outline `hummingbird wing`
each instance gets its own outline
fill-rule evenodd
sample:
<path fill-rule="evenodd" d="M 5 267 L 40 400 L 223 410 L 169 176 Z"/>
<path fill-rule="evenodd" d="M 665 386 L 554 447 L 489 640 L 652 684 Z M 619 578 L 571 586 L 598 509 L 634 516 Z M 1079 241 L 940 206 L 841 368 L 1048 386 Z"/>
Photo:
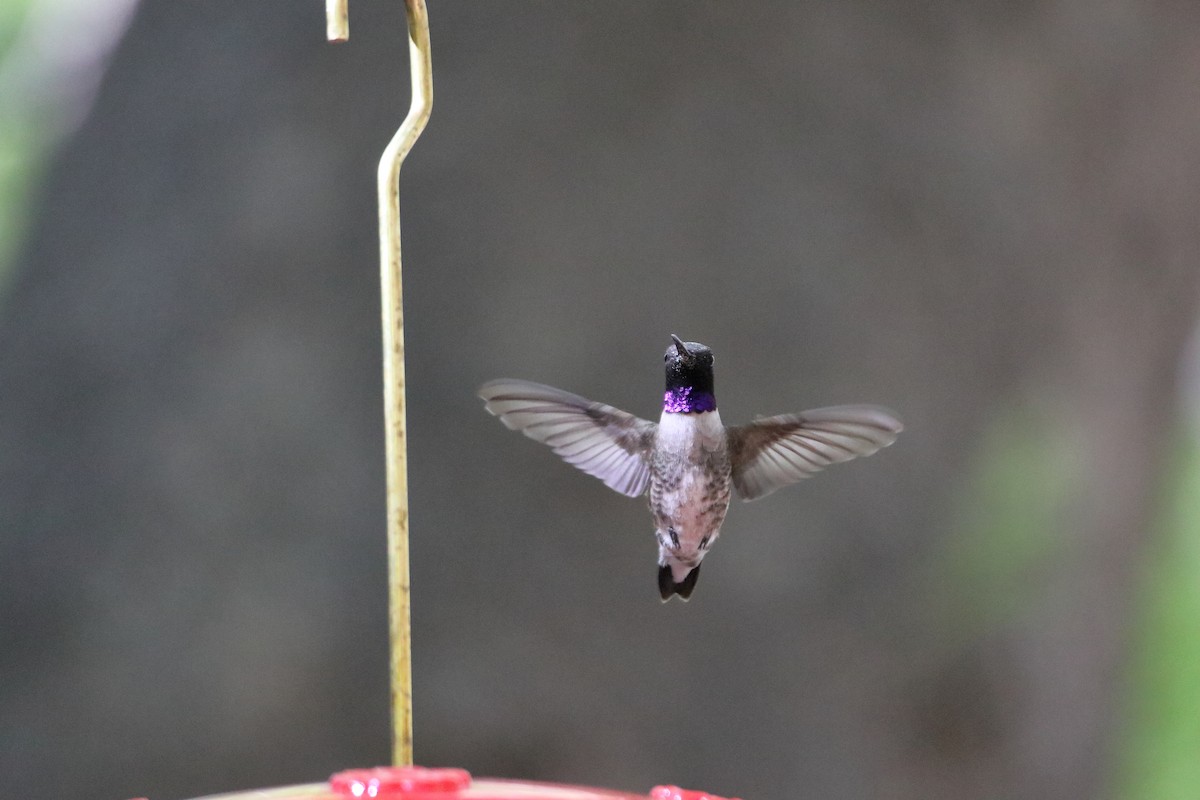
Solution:
<path fill-rule="evenodd" d="M 890 411 L 879 406 L 851 405 L 815 409 L 800 413 L 760 419 L 746 425 L 729 427 L 728 431 L 733 483 L 744 501 L 755 500 L 816 473 L 829 465 L 872 454 L 892 443 L 903 429 L 902 422 Z"/>
<path fill-rule="evenodd" d="M 546 385 L 515 379 L 497 379 L 484 384 L 478 390 L 487 410 L 498 417 L 504 425 L 550 447 L 568 463 L 601 480 L 612 489 L 631 497 L 640 495 L 645 491 L 650 479 L 649 457 L 657 425 L 610 406 Z"/>

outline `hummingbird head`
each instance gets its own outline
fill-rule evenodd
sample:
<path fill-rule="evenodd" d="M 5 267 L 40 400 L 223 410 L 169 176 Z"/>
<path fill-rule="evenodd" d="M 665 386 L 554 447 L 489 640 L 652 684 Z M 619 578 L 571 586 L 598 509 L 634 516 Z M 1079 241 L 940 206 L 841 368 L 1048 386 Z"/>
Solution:
<path fill-rule="evenodd" d="M 713 388 L 713 354 L 710 348 L 697 342 L 684 342 L 672 333 L 673 344 L 668 347 L 664 356 L 666 377 L 666 392 L 664 398 L 664 410 L 673 413 L 692 413 L 716 410 L 716 403 Z"/>

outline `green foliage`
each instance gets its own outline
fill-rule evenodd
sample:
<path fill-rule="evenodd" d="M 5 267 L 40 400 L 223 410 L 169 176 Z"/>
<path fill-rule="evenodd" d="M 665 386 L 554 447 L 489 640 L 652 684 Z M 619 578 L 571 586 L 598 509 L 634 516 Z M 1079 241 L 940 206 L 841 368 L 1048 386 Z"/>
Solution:
<path fill-rule="evenodd" d="M 11 49 L 27 12 L 31 4 L 31 0 L 0 0 L 0 56 L 8 53 Z"/>
<path fill-rule="evenodd" d="M 8 90 L 0 104 L 3 110 L 0 120 L 0 291 L 4 285 L 10 262 L 23 236 L 28 220 L 27 214 L 30 188 L 45 158 L 45 126 L 25 103 L 25 98 L 12 96 L 10 85 L 0 87 Z M 21 25 L 30 6 L 30 0 L 0 0 L 0 80 L 10 79 L 6 71 L 14 68 L 15 44 Z"/>
<path fill-rule="evenodd" d="M 1125 726 L 1115 748 L 1115 797 L 1131 800 L 1193 800 L 1200 791 L 1200 444 L 1191 435 L 1180 435 L 1183 444 L 1171 468 L 1152 550 L 1145 566 L 1128 645 L 1132 654 L 1124 710 Z M 965 637 L 1023 612 L 1036 601 L 1038 577 L 1066 552 L 1058 532 L 1060 515 L 1074 492 L 1079 465 L 1068 440 L 1026 412 L 1003 413 L 986 436 L 967 479 L 959 514 L 961 522 L 937 564 L 943 594 L 937 606 L 952 616 L 947 621 L 951 634 Z"/>
<path fill-rule="evenodd" d="M 1184 443 L 1172 471 L 1164 509 L 1155 539 L 1156 544 L 1144 574 L 1142 592 L 1130 639 L 1133 654 L 1126 710 L 1127 727 L 1119 751 L 1116 797 L 1134 800 L 1191 800 L 1200 794 L 1200 447 L 1191 435 L 1180 436 Z"/>
<path fill-rule="evenodd" d="M 7 119 L 0 123 L 0 290 L 4 285 L 9 265 L 24 234 L 28 221 L 28 204 L 32 179 L 38 173 L 44 154 L 43 149 L 38 143 L 38 127 L 26 119 L 19 120 Z"/>
<path fill-rule="evenodd" d="M 1046 421 L 1024 408 L 1001 414 L 985 436 L 977 458 L 967 478 L 957 516 L 960 522 L 937 563 L 938 581 L 947 596 L 940 598 L 939 605 L 953 614 L 952 627 L 968 635 L 1018 613 L 1035 597 L 1031 588 L 1038 574 L 1062 549 L 1058 531 L 1060 515 L 1077 482 L 1078 468 L 1073 447 Z"/>

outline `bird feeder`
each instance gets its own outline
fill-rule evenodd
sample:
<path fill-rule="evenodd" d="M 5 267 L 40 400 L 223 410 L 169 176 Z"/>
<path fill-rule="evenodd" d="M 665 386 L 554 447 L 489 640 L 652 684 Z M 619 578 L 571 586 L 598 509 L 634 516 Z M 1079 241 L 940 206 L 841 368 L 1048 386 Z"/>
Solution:
<path fill-rule="evenodd" d="M 656 786 L 645 795 L 565 785 L 492 779 L 474 779 L 465 769 L 413 767 L 408 530 L 403 315 L 401 273 L 399 183 L 400 167 L 427 123 L 432 105 L 432 76 L 428 20 L 425 0 L 405 0 L 409 39 L 412 97 L 409 112 L 383 153 L 378 170 L 379 229 L 380 233 L 387 518 L 393 741 L 393 766 L 350 770 L 334 774 L 327 782 L 213 795 L 200 800 L 508 800 L 726 800 L 717 796 L 670 785 Z M 347 0 L 327 0 L 327 38 L 335 43 L 348 40 Z"/>
<path fill-rule="evenodd" d="M 557 784 L 488 779 L 473 779 L 467 771 L 461 769 L 408 767 L 383 767 L 373 769 L 355 769 L 334 774 L 327 783 L 312 784 L 210 796 L 198 800 L 354 800 L 373 798 L 377 800 L 726 800 L 717 796 L 673 786 L 657 786 L 647 796 Z"/>

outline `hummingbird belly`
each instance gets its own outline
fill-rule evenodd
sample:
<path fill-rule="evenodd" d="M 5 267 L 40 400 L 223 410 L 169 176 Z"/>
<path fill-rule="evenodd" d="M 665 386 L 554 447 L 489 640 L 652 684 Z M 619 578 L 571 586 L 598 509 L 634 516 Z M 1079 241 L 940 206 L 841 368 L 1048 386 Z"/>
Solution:
<path fill-rule="evenodd" d="M 676 488 L 662 491 L 654 515 L 660 546 L 678 560 L 694 567 L 717 537 L 727 511 L 729 500 L 728 481 L 713 478 L 699 471 L 689 471 L 679 477 Z"/>
<path fill-rule="evenodd" d="M 660 424 L 651 477 L 650 504 L 656 527 L 656 534 L 660 548 L 660 562 L 687 569 L 696 567 L 716 539 L 730 502 L 730 465 L 724 432 L 717 411 L 698 414 L 664 414 Z"/>

